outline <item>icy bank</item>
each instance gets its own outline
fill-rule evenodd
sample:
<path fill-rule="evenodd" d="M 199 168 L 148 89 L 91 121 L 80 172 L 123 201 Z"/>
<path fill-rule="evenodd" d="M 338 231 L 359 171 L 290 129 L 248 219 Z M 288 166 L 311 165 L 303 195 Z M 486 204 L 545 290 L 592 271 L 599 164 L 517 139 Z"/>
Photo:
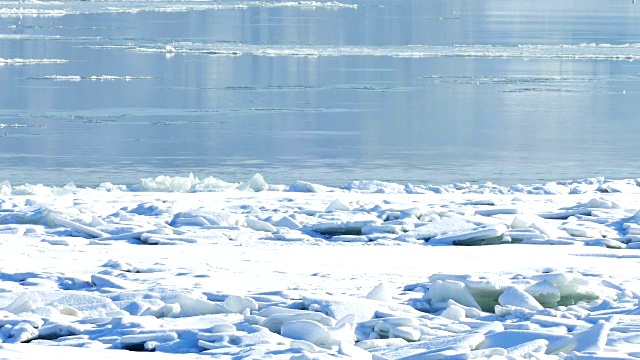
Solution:
<path fill-rule="evenodd" d="M 94 189 L 81 189 L 69 184 L 61 188 L 27 184 L 13 187 L 7 182 L 0 183 L 0 193 L 8 198 L 1 203 L 0 223 L 24 235 L 24 225 L 41 226 L 42 233 L 55 233 L 65 229 L 73 234 L 99 241 L 126 239 L 147 244 L 196 243 L 207 237 L 233 239 L 247 237 L 259 239 L 288 241 L 305 240 L 351 242 L 395 241 L 435 245 L 482 245 L 515 243 L 591 245 L 613 248 L 636 247 L 640 240 L 639 210 L 633 199 L 640 194 L 639 179 L 619 180 L 591 179 L 549 183 L 544 185 L 518 185 L 507 188 L 490 184 L 472 185 L 467 183 L 441 186 L 418 186 L 369 181 L 353 182 L 341 188 L 333 188 L 299 181 L 289 186 L 268 184 L 261 175 L 257 174 L 245 182 L 231 183 L 212 177 L 201 180 L 194 176 L 184 177 L 161 176 L 142 180 L 140 184 L 130 187 L 105 183 Z M 138 198 L 141 193 L 159 194 L 156 201 L 131 203 L 107 213 L 101 213 L 90 203 L 82 206 L 53 204 L 49 200 L 41 201 L 35 198 L 65 197 L 97 195 Z M 225 207 L 200 202 L 188 203 L 183 199 L 254 196 L 260 192 L 269 198 L 285 196 L 294 199 L 316 194 L 319 201 L 294 206 L 286 202 L 275 201 L 270 208 L 256 208 L 253 204 Z M 161 199 L 163 191 L 174 200 L 168 201 Z"/>
<path fill-rule="evenodd" d="M 244 183 L 231 183 L 216 179 L 157 177 L 131 187 L 109 184 L 88 188 L 0 184 L 0 356 L 14 359 L 39 357 L 65 358 L 59 347 L 70 348 L 68 354 L 85 354 L 82 349 L 91 349 L 92 357 L 100 359 L 122 354 L 155 352 L 178 358 L 336 358 L 405 359 L 456 358 L 630 358 L 640 355 L 640 284 L 635 277 L 640 239 L 640 188 L 636 180 L 591 179 L 504 188 L 491 184 L 459 184 L 443 186 L 414 186 L 362 180 L 337 189 L 300 181 L 290 185 L 271 185 L 258 174 Z"/>

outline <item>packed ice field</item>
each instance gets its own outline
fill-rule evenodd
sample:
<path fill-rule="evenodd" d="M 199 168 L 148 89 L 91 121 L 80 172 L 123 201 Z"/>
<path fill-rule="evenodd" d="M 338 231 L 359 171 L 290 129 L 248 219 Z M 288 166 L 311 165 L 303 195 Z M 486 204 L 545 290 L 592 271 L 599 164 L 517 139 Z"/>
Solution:
<path fill-rule="evenodd" d="M 291 185 L 269 185 L 261 175 L 237 184 L 210 177 L 202 180 L 192 176 L 146 178 L 133 187 L 108 183 L 92 188 L 0 184 L 0 359 L 211 359 L 457 359 L 480 358 L 507 359 L 620 359 L 640 357 L 640 179 L 608 180 L 601 178 L 508 187 L 465 183 L 442 186 L 414 186 L 372 181 L 355 181 L 337 189 L 299 180 Z"/>

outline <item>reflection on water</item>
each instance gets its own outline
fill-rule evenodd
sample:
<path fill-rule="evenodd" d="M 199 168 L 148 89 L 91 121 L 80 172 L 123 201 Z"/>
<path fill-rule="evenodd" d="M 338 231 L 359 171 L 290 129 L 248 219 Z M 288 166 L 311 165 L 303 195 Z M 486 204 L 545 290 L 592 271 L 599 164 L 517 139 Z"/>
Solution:
<path fill-rule="evenodd" d="M 148 11 L 149 2 L 106 1 L 89 12 L 83 2 L 61 2 L 53 5 L 67 15 L 54 17 L 6 16 L 0 28 L 0 84 L 0 160 L 0 180 L 61 185 L 72 180 L 81 185 L 96 185 L 104 181 L 130 184 L 158 174 L 214 176 L 231 181 L 245 180 L 258 171 L 270 182 L 287 184 L 299 179 L 330 185 L 343 185 L 356 178 L 434 184 L 464 181 L 489 181 L 506 184 L 598 176 L 637 177 L 640 127 L 636 116 L 640 93 L 640 69 L 634 59 L 640 56 L 640 45 L 634 43 L 640 8 L 630 2 L 572 1 L 511 2 L 497 1 L 378 1 L 342 2 L 347 6 L 284 6 L 271 2 L 224 2 L 235 6 L 217 7 L 215 2 L 162 2 L 164 12 Z M 129 12 L 103 11 L 112 6 L 141 7 Z M 28 3 L 35 12 L 39 3 Z M 9 6 L 1 0 L 0 10 Z"/>

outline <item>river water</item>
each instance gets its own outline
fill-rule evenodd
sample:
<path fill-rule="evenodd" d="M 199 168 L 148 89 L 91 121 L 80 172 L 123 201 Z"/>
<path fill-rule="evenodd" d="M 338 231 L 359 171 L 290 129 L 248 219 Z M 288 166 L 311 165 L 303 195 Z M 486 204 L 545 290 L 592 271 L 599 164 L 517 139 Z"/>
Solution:
<path fill-rule="evenodd" d="M 640 6 L 630 1 L 577 0 L 573 1 L 349 0 L 335 2 L 233 1 L 0 1 L 0 181 L 62 185 L 70 181 L 89 187 L 105 181 L 134 185 L 140 178 L 159 175 L 217 177 L 227 181 L 242 181 L 260 172 L 269 183 L 289 184 L 297 179 L 336 186 L 363 179 L 419 184 L 489 181 L 504 185 L 592 177 L 623 178 L 640 176 L 640 66 L 636 60 L 640 57 Z"/>

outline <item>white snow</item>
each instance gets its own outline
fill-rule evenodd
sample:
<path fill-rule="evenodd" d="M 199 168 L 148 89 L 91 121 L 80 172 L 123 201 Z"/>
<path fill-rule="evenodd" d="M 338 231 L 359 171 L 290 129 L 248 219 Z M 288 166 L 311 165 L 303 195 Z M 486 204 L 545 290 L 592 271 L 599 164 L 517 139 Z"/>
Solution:
<path fill-rule="evenodd" d="M 270 184 L 258 174 L 246 182 L 231 183 L 215 178 L 200 179 L 193 176 L 147 178 L 135 186 L 104 184 L 96 188 L 0 184 L 0 359 L 144 359 L 149 358 L 184 359 L 333 359 L 529 358 L 563 359 L 633 358 L 640 355 L 640 281 L 637 276 L 640 238 L 640 191 L 638 179 L 617 180 L 589 179 L 505 188 L 490 184 L 459 184 L 440 186 L 401 185 L 382 182 L 356 182 L 339 189 L 299 181 L 290 186 Z"/>

